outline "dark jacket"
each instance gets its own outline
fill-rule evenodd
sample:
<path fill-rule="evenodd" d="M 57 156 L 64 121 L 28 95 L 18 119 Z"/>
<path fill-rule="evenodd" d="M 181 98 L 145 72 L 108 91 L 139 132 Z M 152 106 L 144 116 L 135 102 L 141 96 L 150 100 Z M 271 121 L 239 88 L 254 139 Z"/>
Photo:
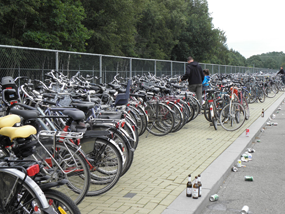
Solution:
<path fill-rule="evenodd" d="M 198 62 L 193 61 L 195 62 L 188 63 L 186 67 L 186 72 L 181 79 L 182 81 L 188 79 L 189 85 L 196 84 L 202 84 L 202 83 L 204 79 L 204 75 L 201 67 L 198 63 Z"/>
<path fill-rule="evenodd" d="M 280 74 L 284 75 L 285 73 L 285 71 L 282 69 L 276 74 Z"/>

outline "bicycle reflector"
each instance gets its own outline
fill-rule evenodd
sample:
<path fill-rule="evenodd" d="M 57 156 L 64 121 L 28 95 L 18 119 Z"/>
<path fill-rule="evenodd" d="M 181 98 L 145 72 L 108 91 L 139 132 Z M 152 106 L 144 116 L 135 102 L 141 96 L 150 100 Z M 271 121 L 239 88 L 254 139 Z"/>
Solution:
<path fill-rule="evenodd" d="M 212 100 L 208 100 L 209 103 L 212 103 L 214 101 Z"/>
<path fill-rule="evenodd" d="M 121 125 L 122 129 L 124 127 L 125 123 L 126 122 L 122 122 Z"/>
<path fill-rule="evenodd" d="M 39 174 L 40 168 L 38 164 L 36 164 L 31 166 L 27 169 L 27 172 L 28 176 L 32 177 L 33 176 L 37 174 L 38 172 Z"/>

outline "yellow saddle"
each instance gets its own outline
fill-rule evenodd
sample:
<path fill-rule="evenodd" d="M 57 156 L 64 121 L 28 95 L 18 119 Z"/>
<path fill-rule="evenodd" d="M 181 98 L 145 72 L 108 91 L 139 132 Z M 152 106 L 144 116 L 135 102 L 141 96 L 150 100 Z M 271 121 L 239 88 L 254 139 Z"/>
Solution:
<path fill-rule="evenodd" d="M 16 138 L 26 138 L 33 134 L 36 134 L 37 132 L 36 128 L 30 125 L 23 125 L 25 126 L 17 127 L 4 127 L 1 129 L 0 130 L 0 135 L 6 136 L 10 138 L 11 141 Z"/>
<path fill-rule="evenodd" d="M 17 115 L 12 114 L 10 115 L 5 116 L 1 117 L 0 118 L 0 128 L 7 127 L 11 127 L 15 125 L 17 123 L 21 122 L 21 118 Z"/>

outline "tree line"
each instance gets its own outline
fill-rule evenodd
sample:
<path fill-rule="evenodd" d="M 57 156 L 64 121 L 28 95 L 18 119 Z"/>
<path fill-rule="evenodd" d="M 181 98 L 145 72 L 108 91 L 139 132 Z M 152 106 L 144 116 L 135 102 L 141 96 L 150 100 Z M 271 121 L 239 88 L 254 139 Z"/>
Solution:
<path fill-rule="evenodd" d="M 1 0 L 0 5 L 0 44 L 11 45 L 84 52 L 111 55 L 181 61 L 185 61 L 188 56 L 194 56 L 195 60 L 205 63 L 220 64 L 240 66 L 270 67 L 282 63 L 284 58 L 257 56 L 247 59 L 238 52 L 227 47 L 225 32 L 214 27 L 209 13 L 207 0 L 100 0 Z"/>

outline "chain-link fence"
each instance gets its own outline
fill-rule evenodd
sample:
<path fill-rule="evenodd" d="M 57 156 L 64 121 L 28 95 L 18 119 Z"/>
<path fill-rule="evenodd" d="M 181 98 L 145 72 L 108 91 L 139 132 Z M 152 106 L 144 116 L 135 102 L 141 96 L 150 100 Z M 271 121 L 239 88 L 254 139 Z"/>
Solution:
<path fill-rule="evenodd" d="M 91 76 L 96 76 L 101 79 L 97 81 L 108 83 L 112 81 L 114 76 L 117 74 L 124 78 L 129 78 L 138 75 L 142 75 L 150 73 L 159 76 L 166 75 L 171 76 L 184 74 L 185 72 L 187 62 L 183 62 L 162 60 L 135 58 L 84 53 L 70 52 L 57 50 L 53 50 L 32 48 L 13 46 L 0 45 L 0 78 L 7 76 L 11 76 L 15 78 L 18 76 L 27 76 L 33 79 L 45 80 L 44 74 L 52 69 L 58 71 L 62 72 L 70 77 L 79 71 L 84 76 L 88 74 Z M 264 73 L 276 73 L 276 70 L 269 69 L 248 67 L 200 63 L 203 69 L 209 69 L 211 74 L 218 73 L 227 73 L 225 74 L 234 73 L 256 73 L 261 71 Z"/>

